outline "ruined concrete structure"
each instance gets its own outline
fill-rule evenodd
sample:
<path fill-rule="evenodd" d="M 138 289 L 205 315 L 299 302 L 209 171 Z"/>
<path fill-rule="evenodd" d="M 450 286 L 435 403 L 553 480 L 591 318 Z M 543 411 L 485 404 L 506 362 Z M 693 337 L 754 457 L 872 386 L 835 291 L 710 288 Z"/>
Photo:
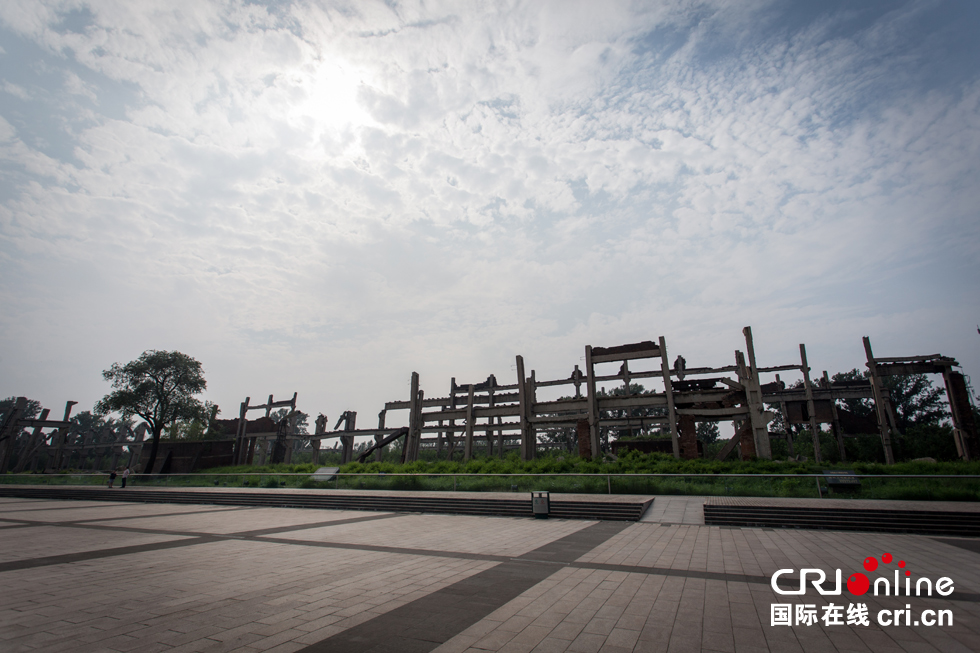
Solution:
<path fill-rule="evenodd" d="M 819 433 L 819 424 L 830 424 L 844 460 L 844 436 L 878 431 L 887 463 L 893 463 L 892 438 L 897 432 L 894 411 L 881 378 L 893 375 L 927 373 L 942 374 L 946 386 L 957 450 L 962 460 L 980 459 L 980 446 L 965 380 L 954 359 L 940 355 L 884 358 L 874 358 L 869 339 L 864 338 L 869 380 L 831 382 L 826 373 L 814 384 L 804 344 L 800 345 L 800 362 L 768 367 L 757 366 L 751 327 L 744 327 L 745 352 L 735 351 L 733 366 L 688 369 L 682 356 L 669 365 L 665 338 L 611 347 L 585 347 L 585 372 L 575 366 L 568 379 L 538 380 L 534 370 L 526 374 L 523 356 L 516 356 L 517 377 L 514 384 L 500 384 L 494 374 L 482 383 L 460 385 L 452 378 L 448 397 L 425 398 L 417 372 L 412 375 L 409 400 L 387 402 L 379 414 L 378 428 L 355 429 L 353 423 L 356 414 L 345 412 L 345 430 L 326 432 L 324 418 L 312 439 L 343 438 L 345 462 L 351 459 L 353 436 L 373 436 L 377 444 L 360 457 L 363 461 L 371 452 L 380 460 L 382 446 L 403 438 L 402 461 L 418 460 L 419 451 L 427 445 L 450 457 L 459 449 L 467 460 L 481 444 L 488 455 L 502 455 L 507 446 L 516 446 L 525 461 L 536 455 L 538 431 L 558 427 L 575 428 L 580 435 L 580 453 L 593 456 L 602 450 L 600 434 L 606 430 L 620 431 L 655 426 L 670 434 L 672 454 L 678 458 L 698 458 L 696 423 L 733 421 L 736 433 L 717 456 L 723 460 L 737 447 L 742 458 L 772 458 L 770 440 L 776 438 L 786 439 L 793 456 L 791 436 L 768 429 L 775 415 L 765 407 L 778 407 L 786 424 L 808 424 L 811 434 Z M 847 412 L 836 405 L 838 399 L 871 399 L 876 410 L 873 421 Z M 571 385 L 575 396 L 554 401 L 537 401 L 538 388 Z M 387 412 L 407 409 L 409 426 L 399 429 L 385 427 Z M 787 389 L 777 373 L 797 370 L 803 375 L 803 387 Z M 664 390 L 633 393 L 631 382 L 655 378 Z M 652 360 L 655 370 L 631 372 L 631 361 Z M 619 396 L 599 392 L 600 384 L 622 384 Z M 600 374 L 597 365 L 619 364 L 616 374 Z M 775 380 L 763 384 L 762 375 L 775 374 Z M 820 446 L 816 446 L 815 459 L 820 462 Z M 640 409 L 641 415 L 629 415 L 631 409 Z"/>
<path fill-rule="evenodd" d="M 488 455 L 502 456 L 507 448 L 516 448 L 524 460 L 533 458 L 540 446 L 538 432 L 565 428 L 578 434 L 579 454 L 592 456 L 604 451 L 603 433 L 654 427 L 670 435 L 670 452 L 677 458 L 698 458 L 697 422 L 733 421 L 736 432 L 717 456 L 722 460 L 737 448 L 741 457 L 771 458 L 771 439 L 785 439 L 793 456 L 793 439 L 785 432 L 772 432 L 768 426 L 776 414 L 766 407 L 779 409 L 785 424 L 808 424 L 811 434 L 819 433 L 820 424 L 830 425 L 843 460 L 845 435 L 878 432 L 887 464 L 895 462 L 891 442 L 898 431 L 894 412 L 883 378 L 896 375 L 941 374 L 944 380 L 957 451 L 963 460 L 980 460 L 980 445 L 966 381 L 956 360 L 942 355 L 875 358 L 868 337 L 864 341 L 869 379 L 831 383 L 826 372 L 814 383 L 804 344 L 800 346 L 800 362 L 759 368 L 750 327 L 744 327 L 745 351 L 734 352 L 734 366 L 688 368 L 680 355 L 670 365 L 665 338 L 611 347 L 585 346 L 585 371 L 576 365 L 566 379 L 538 380 L 533 369 L 527 375 L 523 356 L 516 356 L 516 377 L 512 384 L 501 384 L 493 374 L 481 383 L 459 384 L 452 378 L 448 397 L 426 397 L 417 373 L 412 374 L 409 399 L 384 403 L 376 428 L 356 428 L 356 412 L 344 411 L 330 432 L 325 414 L 318 416 L 314 435 L 295 432 L 296 392 L 291 399 L 252 406 L 248 397 L 241 405 L 239 419 L 215 421 L 234 442 L 232 452 L 215 453 L 223 464 L 260 464 L 289 461 L 296 441 L 312 442 L 316 463 L 321 440 L 339 438 L 342 448 L 342 462 L 351 462 L 356 436 L 372 436 L 376 443 L 358 458 L 365 461 L 372 453 L 380 461 L 383 447 L 402 440 L 402 461 L 415 461 L 424 447 L 450 458 L 458 452 L 468 460 L 479 447 Z M 35 420 L 22 418 L 27 402 L 21 397 L 0 426 L 0 473 L 7 471 L 14 456 L 18 461 L 14 471 L 35 470 L 43 453 L 50 471 L 69 467 L 75 454 L 85 461 L 90 451 L 112 456 L 112 468 L 127 457 L 130 467 L 139 459 L 147 426 L 131 431 L 126 427 L 96 443 L 90 434 L 69 434 L 70 401 L 62 421 L 49 421 L 47 409 Z M 870 418 L 852 414 L 836 405 L 839 399 L 871 399 L 875 415 Z M 566 387 L 568 398 L 539 402 L 538 390 L 553 387 Z M 777 373 L 796 370 L 803 375 L 802 387 L 787 389 Z M 388 411 L 408 411 L 408 427 L 386 427 Z M 199 467 L 206 452 L 170 455 L 170 460 Z M 634 382 L 651 378 L 659 388 L 636 393 Z M 289 407 L 289 415 L 277 423 L 270 418 L 272 409 Z M 250 421 L 245 418 L 251 410 L 265 410 L 265 417 Z M 620 387 L 616 393 L 601 392 L 603 385 Z M 820 462 L 820 446 L 814 447 L 816 462 Z M 653 369 L 638 370 L 640 360 Z M 763 383 L 763 375 L 775 375 L 774 379 Z"/>
<path fill-rule="evenodd" d="M 42 410 L 38 419 L 24 418 L 28 399 L 18 396 L 14 407 L 4 418 L 0 428 L 0 473 L 12 471 L 16 473 L 39 471 L 39 465 L 44 460 L 44 471 L 55 471 L 83 466 L 92 453 L 95 457 L 92 470 L 96 470 L 100 461 L 106 456 L 110 457 L 112 467 L 134 464 L 147 429 L 146 424 L 141 424 L 134 430 L 124 426 L 114 430 L 106 427 L 99 431 L 71 432 L 73 424 L 69 421 L 72 408 L 77 402 L 67 401 L 63 420 L 48 420 L 49 409 Z M 21 429 L 33 427 L 29 434 Z M 11 470 L 11 463 L 15 458 L 17 462 Z"/>

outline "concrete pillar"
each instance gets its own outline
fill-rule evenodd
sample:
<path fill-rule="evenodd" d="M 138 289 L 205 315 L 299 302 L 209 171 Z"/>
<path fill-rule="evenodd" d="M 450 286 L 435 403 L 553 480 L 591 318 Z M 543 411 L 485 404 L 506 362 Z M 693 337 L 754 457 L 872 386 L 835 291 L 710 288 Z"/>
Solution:
<path fill-rule="evenodd" d="M 692 415 L 679 415 L 678 423 L 679 441 L 682 458 L 688 460 L 699 458 L 697 447 L 696 428 L 695 417 Z"/>
<path fill-rule="evenodd" d="M 964 375 L 947 367 L 943 375 L 951 411 L 955 439 L 960 457 L 964 460 L 980 460 L 980 443 Z"/>
<path fill-rule="evenodd" d="M 581 419 L 577 421 L 576 428 L 578 444 L 578 455 L 584 459 L 592 458 L 590 425 L 588 419 Z"/>
<path fill-rule="evenodd" d="M 744 461 L 750 460 L 756 457 L 754 432 L 750 420 L 745 420 L 737 427 L 739 436 L 740 458 Z"/>

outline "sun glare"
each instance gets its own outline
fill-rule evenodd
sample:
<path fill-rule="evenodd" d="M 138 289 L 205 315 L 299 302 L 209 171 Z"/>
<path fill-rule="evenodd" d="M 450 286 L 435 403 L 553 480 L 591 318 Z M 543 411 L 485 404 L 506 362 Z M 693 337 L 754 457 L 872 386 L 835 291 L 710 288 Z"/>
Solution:
<path fill-rule="evenodd" d="M 344 62 L 332 61 L 322 63 L 315 71 L 302 73 L 301 81 L 302 93 L 290 109 L 290 121 L 298 123 L 313 123 L 314 129 L 313 138 L 318 139 L 326 132 L 334 133 L 371 122 L 369 114 L 358 102 L 358 90 L 363 82 L 363 76 Z"/>

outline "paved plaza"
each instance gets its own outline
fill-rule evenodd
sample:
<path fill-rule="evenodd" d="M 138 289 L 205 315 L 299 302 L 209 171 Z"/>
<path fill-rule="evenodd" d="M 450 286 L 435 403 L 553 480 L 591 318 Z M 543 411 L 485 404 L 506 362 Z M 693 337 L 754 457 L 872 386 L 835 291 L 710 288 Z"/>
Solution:
<path fill-rule="evenodd" d="M 697 497 L 658 497 L 639 523 L 323 510 L 0 498 L 0 651 L 171 651 L 450 652 L 801 651 L 943 652 L 980 651 L 980 539 L 908 535 L 705 526 Z M 952 577 L 956 589 L 948 597 L 821 595 L 811 588 L 804 596 L 776 595 L 769 582 L 777 569 L 821 568 L 831 576 L 840 568 L 846 580 L 869 555 L 879 558 L 887 551 L 903 561 L 914 579 Z M 951 610 L 952 626 L 879 626 L 877 614 L 907 608 L 916 619 L 927 610 Z M 814 624 L 772 625 L 773 604 L 812 605 L 818 618 Z M 827 605 L 867 604 L 869 625 L 823 623 Z"/>

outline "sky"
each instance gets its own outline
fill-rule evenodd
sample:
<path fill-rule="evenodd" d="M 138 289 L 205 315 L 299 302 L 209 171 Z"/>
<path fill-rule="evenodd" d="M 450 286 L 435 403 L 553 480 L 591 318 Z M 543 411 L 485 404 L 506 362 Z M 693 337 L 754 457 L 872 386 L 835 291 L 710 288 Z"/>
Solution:
<path fill-rule="evenodd" d="M 731 365 L 751 324 L 759 365 L 797 364 L 803 342 L 816 375 L 864 367 L 862 336 L 869 336 L 878 356 L 941 354 L 957 358 L 966 374 L 980 375 L 980 122 L 980 4 L 973 2 L 571 2 L 304 2 L 137 0 L 95 2 L 22 0 L 0 4 L 0 396 L 28 395 L 59 414 L 67 399 L 87 410 L 110 389 L 100 372 L 150 350 L 180 350 L 203 363 L 210 399 L 230 419 L 246 395 L 255 403 L 298 393 L 298 408 L 312 415 L 359 411 L 358 427 L 371 427 L 385 401 L 408 399 L 411 372 L 418 372 L 427 397 L 447 395 L 451 381 L 514 383 L 518 353 L 541 380 L 564 378 L 584 362 L 584 345 L 611 346 L 665 336 L 670 359 L 681 353 L 690 367 Z"/>

